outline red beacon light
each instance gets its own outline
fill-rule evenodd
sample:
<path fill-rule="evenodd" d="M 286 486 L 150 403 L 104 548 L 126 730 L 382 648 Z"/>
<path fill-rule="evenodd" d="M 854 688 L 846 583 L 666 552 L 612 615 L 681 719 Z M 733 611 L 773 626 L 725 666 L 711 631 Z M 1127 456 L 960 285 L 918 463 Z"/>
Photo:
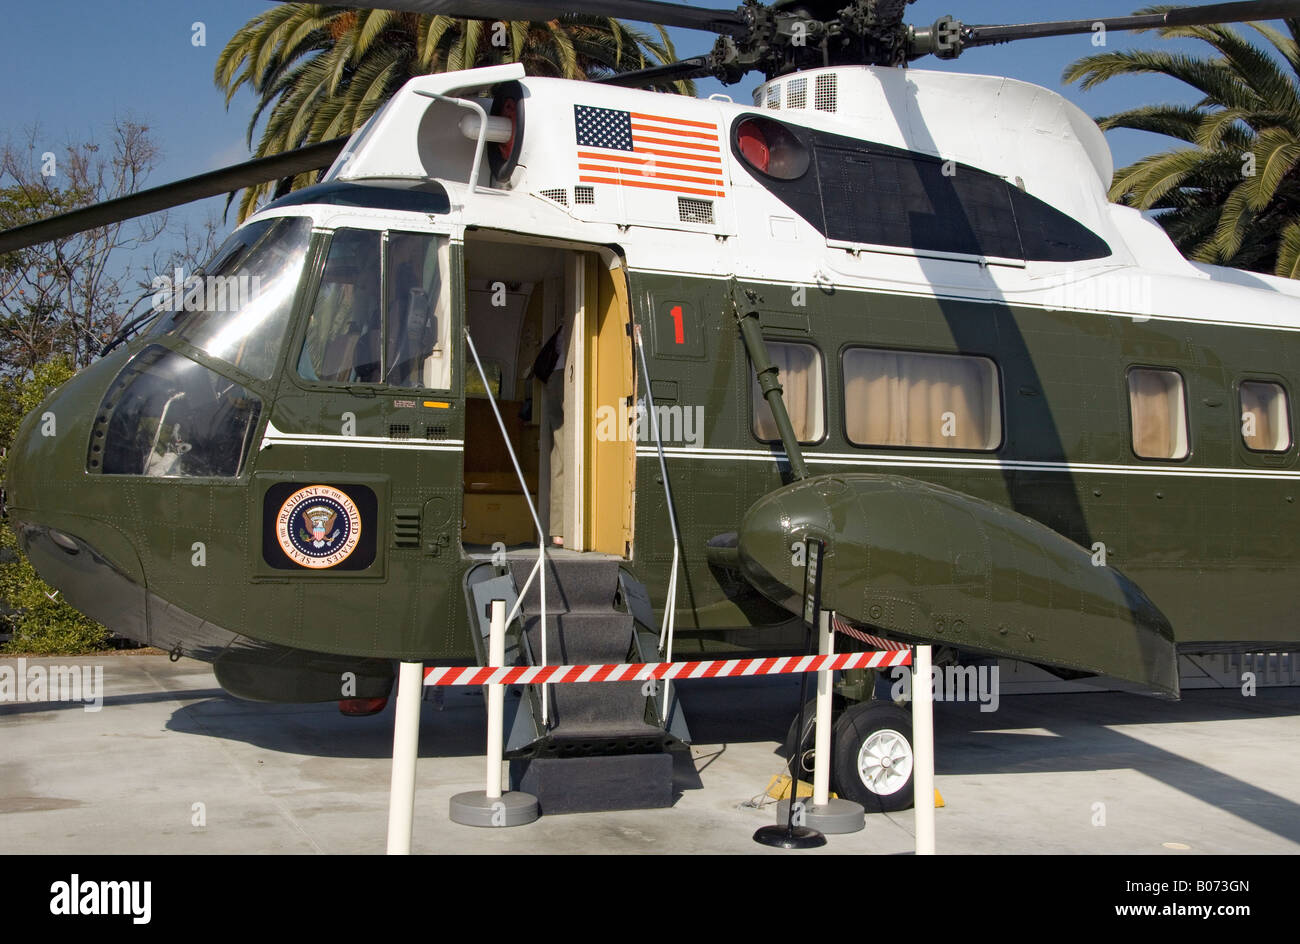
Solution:
<path fill-rule="evenodd" d="M 762 174 L 779 179 L 790 180 L 800 177 L 808 170 L 810 158 L 807 146 L 782 123 L 760 116 L 750 116 L 741 120 L 735 127 L 735 147 L 744 162 Z"/>

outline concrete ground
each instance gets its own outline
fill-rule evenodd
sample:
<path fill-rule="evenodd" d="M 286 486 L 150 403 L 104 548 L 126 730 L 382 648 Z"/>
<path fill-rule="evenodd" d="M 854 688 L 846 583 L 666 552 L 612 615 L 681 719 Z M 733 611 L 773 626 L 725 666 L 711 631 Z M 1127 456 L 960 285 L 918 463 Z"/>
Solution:
<path fill-rule="evenodd" d="M 276 706 L 242 702 L 223 693 L 203 663 L 149 655 L 115 655 L 58 662 L 103 667 L 106 696 L 101 712 L 86 712 L 80 703 L 0 703 L 0 853 L 379 853 L 384 851 L 393 710 L 365 719 L 343 718 L 334 706 Z M 1300 688 L 1278 688 L 1245 697 L 1236 689 L 1189 692 L 1177 703 L 1118 693 L 1006 696 L 995 713 L 982 713 L 973 705 L 936 705 L 937 784 L 948 806 L 936 812 L 940 853 L 1300 853 Z M 771 853 L 750 840 L 755 829 L 773 821 L 772 809 L 749 806 L 783 764 L 776 752 L 797 703 L 797 682 L 780 678 L 685 683 L 682 696 L 695 739 L 694 771 L 679 778 L 680 796 L 671 809 L 548 817 L 517 829 L 473 829 L 448 822 L 448 799 L 453 793 L 482 788 L 485 723 L 481 695 L 453 688 L 441 707 L 424 702 L 414 847 L 420 853 L 491 853 L 496 852 Z M 912 851 L 912 813 L 870 816 L 865 831 L 831 838 L 824 852 L 894 854 Z"/>

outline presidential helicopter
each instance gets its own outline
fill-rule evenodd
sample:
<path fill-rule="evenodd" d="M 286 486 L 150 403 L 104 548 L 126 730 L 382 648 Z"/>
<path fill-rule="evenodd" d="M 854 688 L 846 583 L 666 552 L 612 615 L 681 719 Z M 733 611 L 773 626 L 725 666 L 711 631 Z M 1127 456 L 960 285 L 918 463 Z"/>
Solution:
<path fill-rule="evenodd" d="M 220 684 L 241 698 L 341 702 L 354 712 L 379 707 L 393 685 L 395 660 L 484 665 L 487 599 L 511 602 L 510 659 L 521 664 L 641 662 L 708 654 L 802 652 L 803 541 L 824 540 L 822 603 L 846 629 L 841 649 L 927 642 L 967 658 L 1015 658 L 1072 677 L 1104 675 L 1177 696 L 1179 653 L 1293 649 L 1300 563 L 1297 453 L 1289 392 L 1300 368 L 1300 284 L 1186 261 L 1154 221 L 1107 200 L 1112 158 L 1098 126 L 1055 92 L 1009 79 L 904 68 L 920 59 L 1036 37 L 1300 15 L 1300 2 L 1233 2 L 1143 15 L 1003 26 L 906 25 L 904 0 L 780 0 L 726 11 L 639 0 L 568 0 L 564 8 L 717 33 L 708 55 L 590 82 L 528 77 L 517 64 L 413 78 L 348 139 L 323 142 L 0 233 L 2 252 L 215 194 L 322 168 L 318 182 L 276 198 L 240 225 L 201 273 L 205 281 L 127 332 L 25 419 L 13 447 L 7 493 L 9 519 L 37 570 L 75 606 L 129 638 L 212 663 Z M 638 781 L 665 796 L 666 754 L 690 738 L 675 690 L 619 684 L 525 688 L 506 731 L 510 755 Z M 873 809 L 901 809 L 912 800 L 906 716 L 862 679 L 847 679 L 835 729 L 835 789 Z M 506 19 L 554 15 L 533 0 L 387 0 L 389 10 Z M 655 92 L 673 79 L 711 75 L 730 83 L 755 70 L 765 74 L 751 104 Z"/>

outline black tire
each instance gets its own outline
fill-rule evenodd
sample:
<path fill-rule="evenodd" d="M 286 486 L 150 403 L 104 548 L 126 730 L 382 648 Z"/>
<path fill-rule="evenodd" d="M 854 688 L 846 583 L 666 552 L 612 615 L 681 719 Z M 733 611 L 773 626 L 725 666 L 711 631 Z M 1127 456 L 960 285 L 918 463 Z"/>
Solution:
<path fill-rule="evenodd" d="M 814 758 L 816 722 L 816 698 L 807 701 L 804 710 L 804 726 L 803 737 L 796 741 L 796 729 L 800 720 L 797 715 L 792 719 L 784 742 L 782 755 L 787 759 L 786 773 L 789 772 L 789 761 L 798 743 L 801 761 L 797 771 L 797 779 L 812 784 L 815 769 Z M 838 718 L 847 702 L 839 695 L 833 695 L 832 706 L 832 726 Z"/>
<path fill-rule="evenodd" d="M 861 804 L 867 813 L 901 811 L 913 806 L 913 755 L 911 741 L 911 713 L 888 702 L 863 702 L 848 708 L 835 724 L 833 736 L 833 782 L 838 796 Z M 906 772 L 905 780 L 899 782 L 900 772 Z"/>

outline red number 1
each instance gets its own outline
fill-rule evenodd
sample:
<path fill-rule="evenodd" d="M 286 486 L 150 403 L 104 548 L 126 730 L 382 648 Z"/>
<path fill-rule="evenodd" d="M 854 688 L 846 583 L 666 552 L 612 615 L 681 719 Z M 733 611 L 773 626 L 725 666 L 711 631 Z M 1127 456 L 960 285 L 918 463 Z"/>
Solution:
<path fill-rule="evenodd" d="M 681 306 L 677 305 L 672 308 L 670 314 L 674 320 L 675 336 L 675 343 L 679 345 L 684 344 L 684 335 L 683 314 Z"/>

